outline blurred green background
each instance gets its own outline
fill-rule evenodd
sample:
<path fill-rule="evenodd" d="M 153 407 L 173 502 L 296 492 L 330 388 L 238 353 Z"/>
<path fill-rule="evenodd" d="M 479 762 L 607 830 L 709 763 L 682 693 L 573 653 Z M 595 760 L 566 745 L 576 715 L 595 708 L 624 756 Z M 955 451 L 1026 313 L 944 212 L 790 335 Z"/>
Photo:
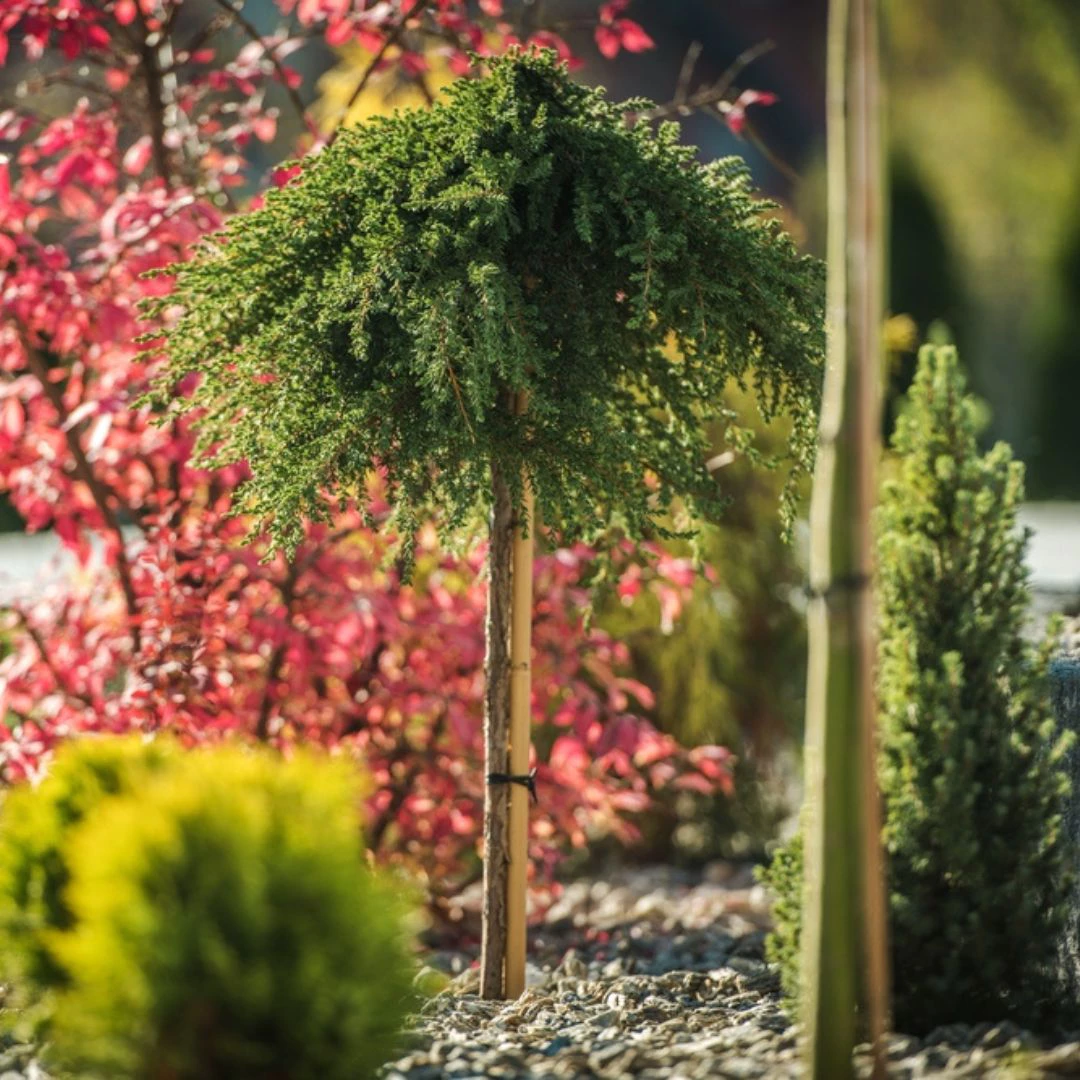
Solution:
<path fill-rule="evenodd" d="M 1080 5 L 1074 0 L 888 0 L 888 122 L 893 182 L 890 310 L 913 315 L 923 335 L 932 319 L 946 320 L 963 354 L 975 390 L 993 411 L 986 439 L 1006 438 L 1029 467 L 1029 498 L 1080 498 L 1080 427 L 1071 415 L 1080 396 L 1080 47 Z M 735 152 L 747 157 L 761 186 L 787 204 L 808 250 L 824 251 L 824 0 L 636 0 L 630 12 L 646 26 L 659 46 L 653 53 L 590 64 L 584 74 L 621 94 L 642 93 L 670 99 L 682 56 L 692 40 L 702 43 L 701 76 L 717 75 L 743 51 L 767 39 L 776 46 L 741 75 L 739 84 L 779 94 L 777 105 L 751 112 L 757 133 L 785 170 L 709 116 L 695 116 L 685 124 L 686 134 L 709 157 Z M 891 383 L 893 393 L 901 391 L 914 365 L 912 356 Z"/>

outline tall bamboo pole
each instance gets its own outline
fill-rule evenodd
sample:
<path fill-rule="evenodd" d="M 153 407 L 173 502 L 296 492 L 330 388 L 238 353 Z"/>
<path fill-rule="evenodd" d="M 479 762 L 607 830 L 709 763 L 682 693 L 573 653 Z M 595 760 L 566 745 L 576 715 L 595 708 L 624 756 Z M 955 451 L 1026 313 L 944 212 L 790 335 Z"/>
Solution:
<path fill-rule="evenodd" d="M 880 121 L 879 0 L 831 0 L 829 36 L 829 235 L 828 264 L 829 348 L 811 515 L 811 568 L 810 650 L 807 697 L 807 769 L 810 819 L 807 838 L 806 911 L 803 935 L 804 1001 L 808 1073 L 816 1080 L 842 1080 L 853 1075 L 852 1053 L 856 1040 L 856 1004 L 863 1002 L 875 1049 L 875 1076 L 884 1076 L 882 1037 L 886 1025 L 888 981 L 880 813 L 875 774 L 874 636 L 871 586 L 872 546 L 870 518 L 875 496 L 874 472 L 879 426 L 879 379 L 883 304 L 883 177 Z"/>
<path fill-rule="evenodd" d="M 523 520 L 515 523 L 512 559 L 512 598 L 510 664 L 510 772 L 518 777 L 529 772 L 531 692 L 531 644 L 533 553 L 533 492 L 524 477 Z M 529 791 L 519 784 L 513 784 L 510 793 L 509 828 L 509 870 L 507 888 L 507 931 L 505 977 L 505 996 L 511 999 L 518 998 L 525 989 L 527 863 L 528 855 Z M 515 412 L 522 414 L 526 407 L 525 394 L 518 394 Z"/>

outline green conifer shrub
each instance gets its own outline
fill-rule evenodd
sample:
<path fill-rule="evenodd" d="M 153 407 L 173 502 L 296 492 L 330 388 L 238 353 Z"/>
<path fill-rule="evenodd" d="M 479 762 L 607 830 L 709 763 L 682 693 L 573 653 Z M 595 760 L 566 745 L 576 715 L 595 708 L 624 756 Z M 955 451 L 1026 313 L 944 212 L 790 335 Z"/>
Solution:
<path fill-rule="evenodd" d="M 752 194 L 746 164 L 730 158 L 702 166 L 678 140 L 678 126 L 626 121 L 647 102 L 610 103 L 601 92 L 575 84 L 551 53 L 529 52 L 488 60 L 489 76 L 456 81 L 430 109 L 403 112 L 343 131 L 328 149 L 303 161 L 295 181 L 268 194 L 262 209 L 235 217 L 189 261 L 166 269 L 175 287 L 147 308 L 164 322 L 168 365 L 159 384 L 160 407 L 199 413 L 200 445 L 221 462 L 247 460 L 253 469 L 241 505 L 287 549 L 300 539 L 302 517 L 328 514 L 322 492 L 356 493 L 373 465 L 384 471 L 400 535 L 408 540 L 417 521 L 432 516 L 449 533 L 492 504 L 491 471 L 505 476 L 520 510 L 524 472 L 536 494 L 539 517 L 566 541 L 594 539 L 614 522 L 636 536 L 658 536 L 675 497 L 697 518 L 723 507 L 722 487 L 707 469 L 709 420 L 730 420 L 722 394 L 732 380 L 755 385 L 762 414 L 791 416 L 790 453 L 801 475 L 812 460 L 824 344 L 822 265 L 798 252 L 764 202 Z M 176 381 L 196 372 L 202 379 L 193 396 L 175 395 Z M 510 405 L 516 393 L 528 394 L 528 415 L 515 416 Z"/>
<path fill-rule="evenodd" d="M 366 865 L 358 823 L 359 797 L 355 771 L 340 763 L 301 755 L 291 761 L 240 749 L 220 749 L 192 755 L 139 792 L 108 801 L 72 838 L 69 855 L 74 874 L 67 894 L 76 922 L 51 940 L 70 982 L 57 998 L 49 1065 L 67 1075 L 108 1079 L 169 1077 L 173 1080 L 265 1080 L 362 1080 L 373 1075 L 395 1050 L 412 997 L 413 970 L 402 891 Z"/>
<path fill-rule="evenodd" d="M 1067 911 L 1073 855 L 1061 823 L 1069 783 L 1063 764 L 1069 738 L 1056 735 L 1046 678 L 1050 652 L 1030 646 L 1022 634 L 1028 606 L 1027 536 L 1016 522 L 1023 491 L 1023 468 L 1004 443 L 978 453 L 978 403 L 968 395 L 953 347 L 923 348 L 915 379 L 891 443 L 895 456 L 877 514 L 878 686 L 880 734 L 879 779 L 884 803 L 895 1027 L 918 1034 L 946 1022 L 1013 1020 L 1039 1029 L 1063 1021 L 1055 958 Z M 779 965 L 786 993 L 797 998 L 803 865 L 802 838 L 797 837 L 776 855 L 764 878 L 777 897 L 767 955 Z"/>
<path fill-rule="evenodd" d="M 108 798 L 137 790 L 148 777 L 163 770 L 177 755 L 169 741 L 91 736 L 66 743 L 56 754 L 47 777 L 36 787 L 22 786 L 6 794 L 0 814 L 0 979 L 11 988 L 4 1020 L 27 1035 L 47 1024 L 53 993 L 67 982 L 50 945 L 50 933 L 70 928 L 74 920 L 64 894 L 71 875 L 67 846 L 72 832 Z"/>

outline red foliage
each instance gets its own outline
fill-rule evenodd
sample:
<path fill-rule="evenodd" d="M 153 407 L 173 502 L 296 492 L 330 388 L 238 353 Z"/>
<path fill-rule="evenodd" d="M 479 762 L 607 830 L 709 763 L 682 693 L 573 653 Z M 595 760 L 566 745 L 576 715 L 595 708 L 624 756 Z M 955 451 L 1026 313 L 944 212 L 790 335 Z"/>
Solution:
<path fill-rule="evenodd" d="M 736 135 L 742 135 L 746 125 L 746 109 L 750 106 L 755 105 L 766 106 L 775 104 L 778 99 L 774 93 L 752 90 L 744 90 L 733 102 L 722 102 L 720 108 L 729 129 Z"/>
<path fill-rule="evenodd" d="M 642 52 L 653 48 L 655 44 L 652 39 L 638 23 L 622 16 L 622 12 L 629 6 L 630 0 L 611 0 L 602 5 L 599 12 L 599 20 L 594 33 L 598 49 L 608 59 L 614 59 L 622 49 L 632 52 Z"/>
<path fill-rule="evenodd" d="M 178 0 L 4 0 L 0 7 L 0 61 L 13 40 L 42 65 L 30 77 L 69 106 L 58 119 L 12 110 L 0 114 L 0 252 L 4 313 L 0 337 L 0 483 L 31 531 L 52 528 L 78 560 L 78 573 L 6 616 L 10 652 L 0 665 L 0 771 L 7 782 L 38 777 L 57 741 L 83 733 L 169 729 L 192 741 L 240 735 L 288 745 L 309 740 L 362 757 L 377 781 L 369 807 L 371 844 L 380 854 L 424 868 L 435 882 L 467 876 L 476 861 L 482 793 L 480 719 L 482 696 L 483 552 L 453 559 L 421 536 L 417 579 L 407 586 L 384 563 L 389 541 L 344 512 L 331 527 L 314 527 L 291 563 L 243 542 L 244 524 L 227 516 L 242 470 L 207 472 L 191 460 L 191 441 L 184 425 L 158 426 L 138 401 L 150 375 L 137 349 L 139 300 L 167 284 L 140 275 L 182 257 L 235 207 L 235 190 L 250 179 L 245 145 L 280 141 L 279 113 L 264 104 L 270 90 L 303 113 L 299 75 L 285 60 L 310 36 L 362 42 L 411 80 L 424 78 L 423 52 L 432 40 L 454 57 L 517 39 L 500 3 L 486 0 L 475 18 L 461 1 L 369 3 L 364 0 L 279 0 L 286 29 L 265 38 L 227 3 L 196 5 Z M 534 712 L 541 805 L 533 815 L 533 853 L 542 868 L 594 831 L 633 836 L 633 817 L 665 786 L 709 793 L 730 785 L 726 751 L 713 747 L 686 753 L 644 720 L 650 691 L 625 677 L 626 649 L 583 621 L 585 550 L 547 554 L 537 561 Z M 661 559 L 651 570 L 626 562 L 624 596 L 644 587 L 660 591 L 666 618 L 673 618 L 687 587 L 685 566 Z M 599 25 L 635 52 L 652 42 L 611 2 L 599 12 Z M 538 28 L 530 38 L 570 51 L 551 28 Z M 304 116 L 299 152 L 313 148 L 316 135 Z M 264 182 L 286 184 L 291 173 L 277 169 Z"/>

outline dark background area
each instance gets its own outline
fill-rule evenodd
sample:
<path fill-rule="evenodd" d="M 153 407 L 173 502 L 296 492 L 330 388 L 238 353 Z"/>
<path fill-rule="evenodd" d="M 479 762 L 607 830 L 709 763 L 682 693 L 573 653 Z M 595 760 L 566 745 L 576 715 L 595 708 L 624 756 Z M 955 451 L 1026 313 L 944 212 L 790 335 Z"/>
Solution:
<path fill-rule="evenodd" d="M 908 0 L 887 5 L 888 125 L 893 186 L 890 309 L 913 318 L 915 332 L 892 358 L 885 428 L 913 367 L 913 348 L 932 331 L 955 338 L 975 389 L 988 402 L 987 440 L 1006 438 L 1029 467 L 1030 497 L 1080 500 L 1080 428 L 1072 414 L 1080 396 L 1080 107 L 1080 4 L 1073 0 Z M 566 36 L 586 63 L 580 76 L 622 98 L 643 95 L 663 103 L 672 100 L 686 49 L 695 41 L 702 47 L 691 87 L 715 81 L 744 52 L 771 41 L 773 47 L 742 70 L 736 85 L 777 94 L 777 103 L 748 111 L 756 139 L 738 138 L 716 114 L 696 113 L 683 120 L 684 137 L 707 159 L 734 153 L 746 157 L 762 190 L 780 202 L 788 226 L 805 249 L 824 254 L 824 82 L 827 0 L 634 0 L 625 14 L 640 22 L 657 43 L 654 50 L 605 61 L 590 39 L 599 0 L 507 0 L 506 13 L 516 20 L 527 7 L 538 21 L 564 19 Z M 301 92 L 307 102 L 327 93 L 329 71 L 344 85 L 363 59 L 309 44 L 289 58 L 306 76 Z M 255 177 L 290 154 L 298 127 L 288 108 L 282 108 L 279 138 L 272 144 L 251 143 Z M 261 31 L 272 32 L 282 20 L 274 0 L 246 0 L 245 14 Z M 0 75 L 0 90 L 6 97 L 30 70 L 17 47 Z M 194 30 L 216 8 L 207 0 L 187 0 L 182 17 Z M 285 105 L 284 93 L 274 90 L 266 104 Z M 241 48 L 245 39 L 238 34 L 224 48 Z"/>

